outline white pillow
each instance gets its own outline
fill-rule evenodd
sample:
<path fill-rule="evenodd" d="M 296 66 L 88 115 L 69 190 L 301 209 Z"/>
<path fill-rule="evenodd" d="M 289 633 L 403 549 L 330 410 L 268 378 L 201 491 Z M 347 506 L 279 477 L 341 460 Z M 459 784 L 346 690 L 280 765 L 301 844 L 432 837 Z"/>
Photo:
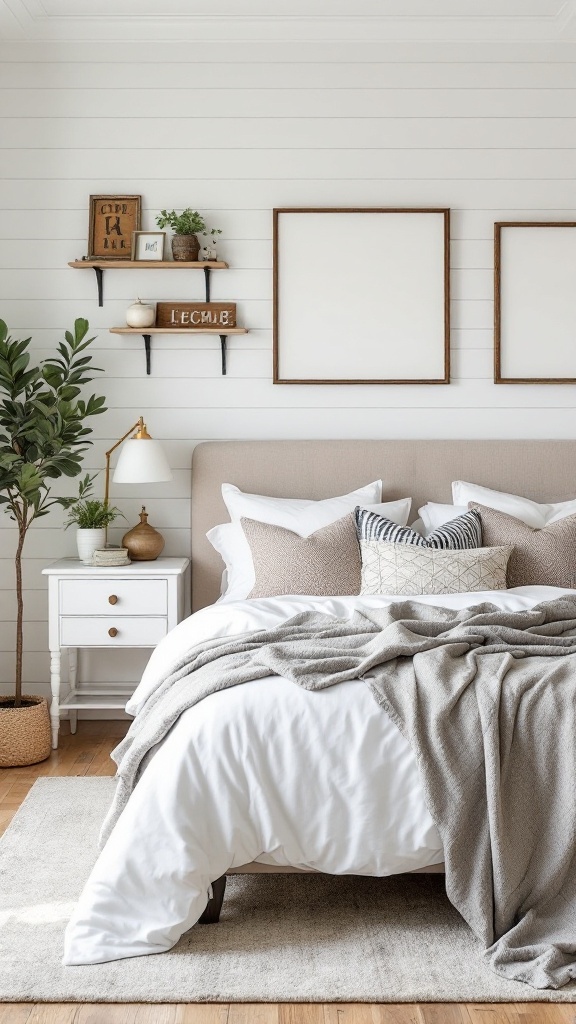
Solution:
<path fill-rule="evenodd" d="M 357 498 L 362 492 L 366 493 L 368 487 L 337 498 L 315 502 L 296 499 L 274 499 L 262 496 L 265 500 L 258 511 L 257 502 L 248 499 L 260 499 L 258 495 L 247 495 L 228 485 L 223 485 L 227 490 L 225 499 L 232 516 L 230 505 L 234 505 L 234 517 L 238 516 L 238 508 L 250 507 L 250 512 L 241 511 L 241 515 L 262 522 L 272 523 L 291 530 L 304 538 L 341 518 L 359 505 L 386 516 L 401 525 L 406 525 L 410 512 L 411 498 L 380 504 L 369 504 Z M 219 601 L 244 600 L 255 586 L 255 573 L 249 545 L 238 521 L 213 527 L 207 534 L 207 538 L 226 564 L 227 576 L 227 587 Z M 295 501 L 304 506 L 298 510 L 294 508 Z M 280 501 L 291 507 L 281 510 Z M 287 514 L 285 519 L 281 514 L 282 510 Z"/>
<path fill-rule="evenodd" d="M 469 502 L 474 502 L 505 513 L 518 519 L 527 525 L 535 529 L 541 529 L 546 526 L 576 513 L 576 499 L 557 503 L 538 503 L 526 498 L 490 489 L 482 486 L 456 480 L 452 485 L 453 498 L 455 505 L 467 507 Z"/>
<path fill-rule="evenodd" d="M 209 542 L 222 558 L 226 567 L 222 577 L 221 593 L 218 602 L 244 599 L 255 584 L 255 575 L 251 558 L 247 558 L 245 549 L 247 542 L 240 525 L 232 523 L 217 525 L 205 534 Z"/>
<path fill-rule="evenodd" d="M 239 522 L 241 518 L 248 518 L 261 522 L 286 528 L 305 538 L 317 530 L 329 525 L 353 510 L 356 505 L 373 504 L 381 501 L 382 491 L 382 480 L 377 480 L 366 486 L 344 495 L 317 501 L 307 499 L 279 498 L 242 492 L 237 486 L 226 483 L 222 484 L 222 495 L 232 522 Z"/>
<path fill-rule="evenodd" d="M 469 507 L 428 502 L 418 510 L 421 521 L 423 525 L 423 534 L 425 538 L 437 529 L 443 526 L 453 519 L 467 512 Z"/>

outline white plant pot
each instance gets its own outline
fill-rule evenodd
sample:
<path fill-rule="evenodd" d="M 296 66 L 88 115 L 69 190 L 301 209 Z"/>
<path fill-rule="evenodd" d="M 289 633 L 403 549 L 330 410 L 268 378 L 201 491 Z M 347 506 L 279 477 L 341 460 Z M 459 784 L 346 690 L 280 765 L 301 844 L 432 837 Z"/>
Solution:
<path fill-rule="evenodd" d="M 95 550 L 104 547 L 106 531 L 103 527 L 96 529 L 78 529 L 76 532 L 76 538 L 79 559 L 85 564 L 89 566 L 92 562 L 92 557 Z"/>

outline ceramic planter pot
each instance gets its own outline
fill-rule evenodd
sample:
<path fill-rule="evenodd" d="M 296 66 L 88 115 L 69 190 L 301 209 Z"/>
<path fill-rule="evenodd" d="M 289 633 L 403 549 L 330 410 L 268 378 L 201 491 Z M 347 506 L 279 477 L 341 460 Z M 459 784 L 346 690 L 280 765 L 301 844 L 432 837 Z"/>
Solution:
<path fill-rule="evenodd" d="M 79 559 L 86 565 L 92 564 L 92 557 L 95 550 L 104 547 L 105 543 L 106 532 L 104 528 L 96 529 L 78 529 L 76 532 L 76 539 Z"/>
<path fill-rule="evenodd" d="M 139 299 L 129 307 L 126 312 L 126 321 L 128 326 L 135 328 L 143 328 L 153 326 L 156 318 L 156 311 L 153 305 L 144 303 Z"/>
<path fill-rule="evenodd" d="M 197 262 L 200 249 L 200 242 L 195 234 L 187 235 L 174 235 L 171 242 L 174 261 L 178 261 Z"/>
<path fill-rule="evenodd" d="M 0 768 L 14 767 L 34 764 L 44 760 L 50 755 L 51 743 L 50 718 L 46 699 L 36 695 L 22 695 L 22 707 L 16 708 L 11 706 L 14 698 L 0 697 Z"/>

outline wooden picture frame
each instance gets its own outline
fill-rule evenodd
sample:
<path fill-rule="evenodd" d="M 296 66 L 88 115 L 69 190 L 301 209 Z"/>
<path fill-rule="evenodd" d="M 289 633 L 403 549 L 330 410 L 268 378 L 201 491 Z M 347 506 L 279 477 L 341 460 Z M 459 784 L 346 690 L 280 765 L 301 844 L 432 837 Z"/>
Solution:
<path fill-rule="evenodd" d="M 90 195 L 89 211 L 88 260 L 131 260 L 132 244 L 132 232 L 140 230 L 141 214 L 141 195 L 122 196 L 114 195 Z"/>
<path fill-rule="evenodd" d="M 132 232 L 131 249 L 131 260 L 134 262 L 162 262 L 164 258 L 164 253 L 166 232 L 160 231 L 144 231 L 136 230 Z M 155 243 L 155 248 L 153 251 L 150 243 Z M 150 248 L 146 252 L 146 246 Z"/>
<path fill-rule="evenodd" d="M 443 208 L 279 208 L 273 210 L 273 382 L 277 384 L 450 384 L 450 210 Z"/>
<path fill-rule="evenodd" d="M 576 259 L 576 229 L 576 221 L 526 222 L 505 221 L 494 224 L 494 380 L 496 384 L 576 384 L 576 294 L 575 281 Z"/>

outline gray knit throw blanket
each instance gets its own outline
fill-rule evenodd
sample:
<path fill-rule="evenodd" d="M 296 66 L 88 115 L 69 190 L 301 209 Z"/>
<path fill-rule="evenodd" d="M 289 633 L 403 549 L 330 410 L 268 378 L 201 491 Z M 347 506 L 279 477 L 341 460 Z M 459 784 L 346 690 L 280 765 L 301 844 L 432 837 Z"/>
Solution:
<path fill-rule="evenodd" d="M 544 603 L 529 611 L 504 613 L 488 603 L 457 612 L 406 601 L 382 609 L 358 611 L 348 621 L 306 611 L 270 632 L 263 630 L 201 644 L 193 648 L 161 681 L 112 755 L 118 764 L 118 791 L 101 833 L 104 842 L 128 799 L 151 753 L 184 711 L 216 691 L 276 673 L 311 691 L 353 679 L 369 686 L 375 698 L 409 741 L 417 758 L 427 803 L 441 837 L 445 854 L 447 895 L 484 945 L 486 961 L 502 976 L 541 988 L 559 988 L 576 977 L 576 595 Z"/>

